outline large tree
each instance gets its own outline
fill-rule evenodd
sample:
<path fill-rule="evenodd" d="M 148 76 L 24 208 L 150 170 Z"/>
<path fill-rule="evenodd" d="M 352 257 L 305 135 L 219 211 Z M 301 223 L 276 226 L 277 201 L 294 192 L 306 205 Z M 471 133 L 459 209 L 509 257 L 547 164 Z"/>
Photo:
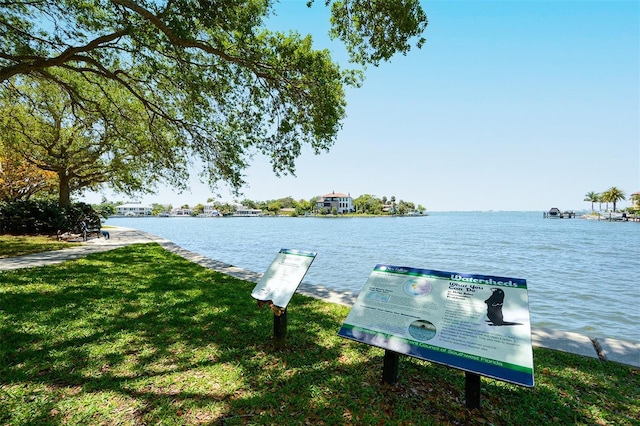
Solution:
<path fill-rule="evenodd" d="M 355 209 L 357 213 L 364 214 L 378 214 L 382 213 L 383 209 L 383 203 L 381 200 L 370 194 L 363 194 L 354 199 L 353 203 Z"/>
<path fill-rule="evenodd" d="M 266 19 L 278 9 L 272 0 L 82 0 L 0 1 L 0 90 L 11 91 L 37 80 L 51 82 L 67 92 L 74 111 L 85 109 L 108 117 L 112 111 L 104 112 L 105 104 L 94 104 L 78 88 L 80 79 L 108 98 L 114 86 L 142 108 L 133 119 L 153 128 L 158 121 L 172 137 L 168 148 L 155 143 L 144 148 L 192 153 L 203 163 L 203 172 L 213 189 L 222 180 L 237 190 L 243 185 L 243 171 L 254 153 L 267 155 L 276 174 L 295 172 L 294 162 L 305 144 L 317 153 L 328 150 L 334 142 L 345 114 L 344 85 L 359 85 L 361 72 L 367 64 L 377 65 L 398 53 L 407 53 L 413 44 L 421 47 L 427 20 L 418 0 L 327 0 L 321 3 L 331 8 L 331 36 L 344 42 L 355 69 L 345 71 L 333 62 L 328 51 L 314 49 L 311 37 L 270 31 L 265 26 Z M 167 171 L 175 181 L 179 182 L 185 161 L 173 154 L 177 172 Z"/>
<path fill-rule="evenodd" d="M 108 82 L 99 89 L 75 75 L 69 76 L 66 71 L 55 70 L 52 74 L 66 80 L 66 87 L 41 79 L 21 79 L 22 85 L 5 84 L 5 91 L 0 92 L 0 133 L 9 152 L 17 154 L 25 161 L 43 171 L 55 173 L 58 183 L 59 202 L 61 206 L 69 207 L 71 193 L 87 189 L 96 189 L 106 183 L 126 193 L 150 191 L 163 174 L 177 176 L 186 174 L 182 150 L 172 142 L 179 137 L 161 116 L 151 123 L 138 117 L 144 114 L 144 109 L 137 99 L 129 97 L 120 87 Z M 179 186 L 185 180 L 176 180 L 175 184 Z"/>

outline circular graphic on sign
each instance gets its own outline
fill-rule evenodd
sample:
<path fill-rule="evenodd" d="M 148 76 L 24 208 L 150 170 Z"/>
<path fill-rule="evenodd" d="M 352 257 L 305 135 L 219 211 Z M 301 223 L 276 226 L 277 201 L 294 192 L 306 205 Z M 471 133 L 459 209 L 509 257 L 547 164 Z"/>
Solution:
<path fill-rule="evenodd" d="M 429 321 L 425 320 L 416 320 L 410 324 L 409 328 L 409 332 L 411 336 L 417 340 L 423 341 L 427 341 L 433 338 L 436 334 L 436 328 L 434 324 Z"/>
<path fill-rule="evenodd" d="M 414 297 L 422 296 L 427 295 L 431 292 L 432 288 L 431 283 L 427 280 L 423 278 L 411 278 L 406 281 L 403 285 L 404 292 L 408 295 Z"/>

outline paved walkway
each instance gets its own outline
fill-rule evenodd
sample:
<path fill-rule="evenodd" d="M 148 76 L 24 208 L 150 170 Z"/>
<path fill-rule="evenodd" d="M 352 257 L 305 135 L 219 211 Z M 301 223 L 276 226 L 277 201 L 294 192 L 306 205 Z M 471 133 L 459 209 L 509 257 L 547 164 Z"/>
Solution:
<path fill-rule="evenodd" d="M 186 250 L 170 241 L 141 231 L 121 227 L 117 228 L 107 228 L 111 238 L 92 238 L 83 246 L 67 248 L 62 250 L 46 252 L 12 258 L 0 259 L 0 271 L 48 265 L 79 258 L 91 253 L 97 253 L 125 246 L 130 244 L 156 242 L 166 249 L 204 267 L 251 282 L 257 283 L 262 274 L 242 269 Z M 534 347 L 542 347 L 620 363 L 640 368 L 640 342 L 627 341 L 618 339 L 589 337 L 577 333 L 536 328 L 532 328 L 532 338 Z M 351 307 L 355 301 L 357 295 L 349 293 L 339 293 L 327 288 L 303 282 L 298 289 L 298 293 Z"/>

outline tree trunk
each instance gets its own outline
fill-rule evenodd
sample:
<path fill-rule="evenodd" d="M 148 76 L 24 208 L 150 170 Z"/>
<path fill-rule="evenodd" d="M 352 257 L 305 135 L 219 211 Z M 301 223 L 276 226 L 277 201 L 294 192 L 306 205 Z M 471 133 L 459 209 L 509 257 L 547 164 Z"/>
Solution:
<path fill-rule="evenodd" d="M 71 201 L 70 203 L 70 199 L 69 176 L 63 171 L 58 173 L 59 181 L 59 203 L 60 207 L 70 207 Z"/>

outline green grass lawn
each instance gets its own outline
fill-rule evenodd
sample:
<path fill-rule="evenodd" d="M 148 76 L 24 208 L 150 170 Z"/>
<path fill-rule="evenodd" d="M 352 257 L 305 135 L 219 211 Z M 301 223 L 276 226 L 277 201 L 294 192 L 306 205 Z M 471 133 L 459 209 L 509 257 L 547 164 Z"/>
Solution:
<path fill-rule="evenodd" d="M 66 247 L 70 247 L 81 244 L 77 243 L 61 241 L 57 241 L 56 237 L 46 236 L 22 236 L 0 235 L 0 258 L 13 257 L 47 251 L 58 250 Z"/>
<path fill-rule="evenodd" d="M 273 343 L 273 312 L 259 308 L 250 294 L 254 284 L 205 269 L 166 251 L 156 244 L 139 244 L 54 266 L 0 272 L 0 425 L 85 425 L 90 424 L 113 425 L 277 424 L 286 425 L 386 424 L 411 425 L 448 424 L 511 425 L 581 424 L 639 425 L 640 419 L 640 370 L 556 351 L 534 349 L 536 387 L 531 389 L 482 378 L 483 409 L 470 411 L 464 407 L 464 373 L 447 367 L 402 356 L 397 385 L 381 384 L 383 350 L 336 336 L 349 308 L 295 294 L 288 307 L 288 342 L 278 350 Z"/>

